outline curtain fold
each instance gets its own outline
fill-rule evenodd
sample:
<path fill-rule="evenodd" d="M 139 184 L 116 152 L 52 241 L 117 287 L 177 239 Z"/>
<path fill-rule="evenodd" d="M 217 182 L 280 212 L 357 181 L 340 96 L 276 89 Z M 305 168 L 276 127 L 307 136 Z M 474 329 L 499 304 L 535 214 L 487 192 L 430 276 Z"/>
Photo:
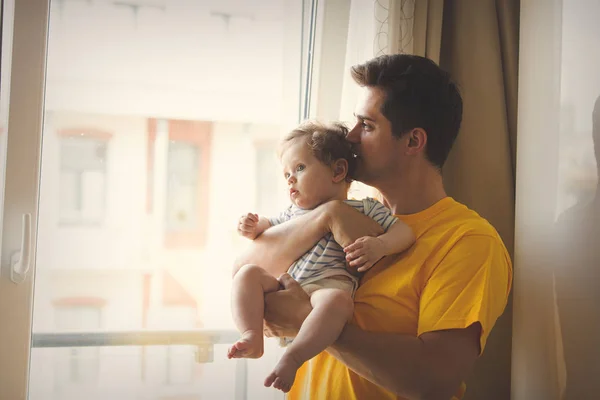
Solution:
<path fill-rule="evenodd" d="M 513 172 L 513 181 L 516 177 L 517 117 L 518 67 L 519 41 L 519 18 L 520 0 L 497 0 L 496 5 L 501 53 L 502 57 L 502 66 L 504 77 L 504 86 L 507 111 L 507 118 L 509 134 L 511 155 L 511 164 Z"/>
<path fill-rule="evenodd" d="M 492 223 L 499 232 L 512 256 L 514 236 L 514 201 L 517 104 L 517 95 L 519 0 L 488 0 L 468 1 L 415 0 L 413 33 L 414 41 L 413 53 L 432 59 L 451 74 L 458 84 L 464 101 L 464 111 L 461 131 L 443 171 L 446 188 L 449 195 L 469 206 Z M 498 321 L 490 337 L 484 353 L 467 384 L 465 399 L 505 400 L 510 398 L 511 372 L 512 296 L 505 312 Z"/>
<path fill-rule="evenodd" d="M 429 58 L 437 63 L 440 61 L 440 53 L 442 42 L 443 12 L 444 12 L 444 0 L 415 0 L 414 5 L 413 40 L 413 54 Z"/>

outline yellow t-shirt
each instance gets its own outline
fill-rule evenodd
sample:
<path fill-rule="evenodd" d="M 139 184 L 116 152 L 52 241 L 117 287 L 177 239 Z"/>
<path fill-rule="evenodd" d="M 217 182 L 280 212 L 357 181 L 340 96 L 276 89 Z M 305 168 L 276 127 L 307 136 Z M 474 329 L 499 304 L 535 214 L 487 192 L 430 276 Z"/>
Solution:
<path fill-rule="evenodd" d="M 482 352 L 488 336 L 495 322 L 505 308 L 512 281 L 512 268 L 510 259 L 505 247 L 495 229 L 474 211 L 447 196 L 431 207 L 419 213 L 398 217 L 412 228 L 417 238 L 416 243 L 403 254 L 386 258 L 371 269 L 363 278 L 355 297 L 354 324 L 367 331 L 400 333 L 417 336 L 430 331 L 465 328 L 479 321 L 482 327 L 480 342 Z M 292 389 L 288 396 L 288 400 L 344 400 L 401 399 L 395 395 L 359 376 L 327 353 L 323 352 L 305 364 L 299 371 Z M 462 399 L 465 389 L 464 383 L 453 399 Z"/>

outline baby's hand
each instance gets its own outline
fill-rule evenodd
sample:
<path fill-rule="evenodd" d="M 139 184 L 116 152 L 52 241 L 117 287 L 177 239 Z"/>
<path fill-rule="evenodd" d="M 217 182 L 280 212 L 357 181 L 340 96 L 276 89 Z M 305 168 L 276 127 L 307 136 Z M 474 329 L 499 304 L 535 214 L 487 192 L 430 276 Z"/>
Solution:
<path fill-rule="evenodd" d="M 350 267 L 355 267 L 360 272 L 366 271 L 370 268 L 385 255 L 385 246 L 383 242 L 376 237 L 365 236 L 358 239 L 353 243 L 345 247 L 344 251 L 346 254 L 346 259 Z"/>
<path fill-rule="evenodd" d="M 252 240 L 254 240 L 257 236 L 257 226 L 259 221 L 259 217 L 257 214 L 249 213 L 239 218 L 238 227 L 238 232 L 240 235 Z"/>

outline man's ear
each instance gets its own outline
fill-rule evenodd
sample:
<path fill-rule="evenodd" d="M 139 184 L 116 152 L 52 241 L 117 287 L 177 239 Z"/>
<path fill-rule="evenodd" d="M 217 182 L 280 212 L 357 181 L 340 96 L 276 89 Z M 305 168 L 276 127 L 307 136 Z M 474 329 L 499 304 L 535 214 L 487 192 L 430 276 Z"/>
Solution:
<path fill-rule="evenodd" d="M 414 155 L 424 151 L 425 147 L 427 143 L 427 133 L 421 128 L 415 128 L 407 133 L 408 139 L 408 144 L 406 148 L 406 155 Z"/>
<path fill-rule="evenodd" d="M 332 166 L 332 167 L 334 175 L 333 176 L 333 182 L 335 183 L 339 183 L 344 181 L 345 180 L 348 173 L 348 164 L 347 160 L 343 159 L 339 159 L 335 161 L 334 162 Z"/>

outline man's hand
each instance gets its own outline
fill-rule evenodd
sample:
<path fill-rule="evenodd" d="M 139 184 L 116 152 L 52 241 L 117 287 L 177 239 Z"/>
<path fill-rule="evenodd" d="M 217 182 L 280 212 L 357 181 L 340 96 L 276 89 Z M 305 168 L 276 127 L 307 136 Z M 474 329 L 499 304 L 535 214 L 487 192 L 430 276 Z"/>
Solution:
<path fill-rule="evenodd" d="M 301 287 L 299 283 L 292 278 L 289 274 L 285 273 L 279 277 L 280 286 L 284 287 L 278 291 L 269 293 L 265 295 L 264 334 L 268 337 L 295 337 L 304 321 L 312 310 L 312 307 L 309 296 Z"/>
<path fill-rule="evenodd" d="M 365 236 L 358 239 L 350 245 L 345 247 L 344 251 L 346 254 L 346 259 L 350 267 L 357 268 L 357 272 L 363 272 L 369 269 L 383 257 L 386 255 L 386 249 L 385 244 L 383 241 L 376 237 Z"/>
<path fill-rule="evenodd" d="M 253 241 L 258 235 L 257 226 L 258 228 L 259 217 L 257 214 L 249 213 L 239 218 L 238 224 L 238 228 L 237 229 L 239 234 Z"/>

